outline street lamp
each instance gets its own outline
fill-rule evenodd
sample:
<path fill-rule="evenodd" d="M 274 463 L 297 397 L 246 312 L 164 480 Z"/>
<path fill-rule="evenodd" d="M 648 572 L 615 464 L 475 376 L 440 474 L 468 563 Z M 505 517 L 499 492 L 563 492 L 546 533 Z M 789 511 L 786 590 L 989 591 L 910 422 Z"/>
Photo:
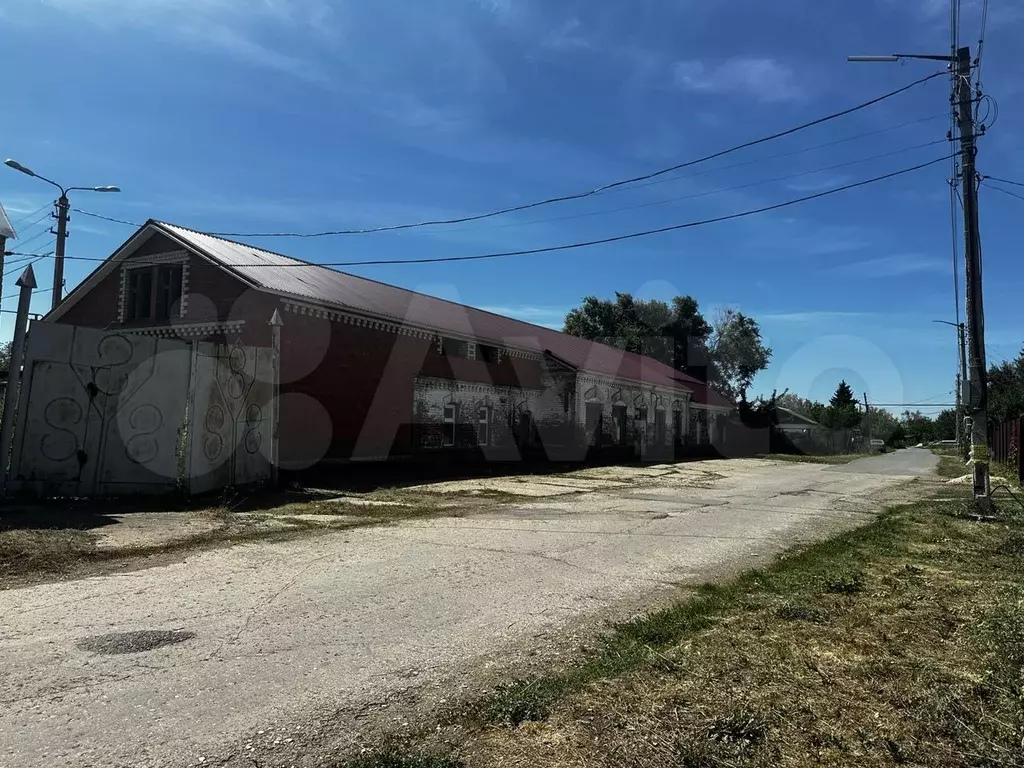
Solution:
<path fill-rule="evenodd" d="M 81 186 L 65 187 L 35 172 L 29 168 L 12 159 L 6 159 L 4 164 L 15 170 L 32 177 L 37 178 L 55 187 L 60 190 L 60 196 L 57 202 L 57 223 L 54 271 L 51 310 L 57 308 L 62 300 L 65 245 L 67 234 L 67 228 L 69 205 L 67 195 L 68 191 L 89 191 L 105 193 L 115 193 L 121 191 L 119 187 L 110 185 L 85 187 Z"/>
<path fill-rule="evenodd" d="M 892 62 L 904 59 L 922 59 L 947 63 L 953 75 L 951 101 L 958 126 L 961 164 L 962 204 L 964 219 L 966 282 L 966 302 L 969 357 L 962 353 L 961 360 L 969 360 L 970 378 L 967 389 L 971 420 L 970 455 L 973 460 L 973 487 L 975 500 L 988 500 L 990 494 L 986 370 L 980 236 L 978 212 L 976 157 L 977 153 L 976 130 L 973 104 L 974 94 L 971 82 L 972 66 L 969 47 L 956 47 L 951 55 L 927 54 L 894 54 L 878 56 L 848 56 L 848 62 Z"/>
<path fill-rule="evenodd" d="M 957 376 L 957 401 L 956 437 L 958 446 L 962 447 L 961 436 L 961 423 L 963 403 L 969 401 L 969 397 L 964 397 L 964 390 L 970 386 L 967 376 L 966 344 L 965 337 L 965 326 L 963 322 L 956 323 L 945 320 L 932 320 L 932 322 L 951 326 L 957 329 L 958 335 L 959 369 Z"/>

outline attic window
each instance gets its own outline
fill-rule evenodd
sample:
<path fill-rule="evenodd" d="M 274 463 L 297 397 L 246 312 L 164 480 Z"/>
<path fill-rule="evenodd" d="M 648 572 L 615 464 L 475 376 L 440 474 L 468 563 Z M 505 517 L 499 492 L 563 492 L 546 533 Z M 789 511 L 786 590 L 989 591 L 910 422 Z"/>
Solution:
<path fill-rule="evenodd" d="M 183 279 L 183 268 L 181 264 L 162 264 L 157 266 L 128 269 L 125 274 L 125 302 L 123 318 L 125 322 L 148 321 L 166 321 L 177 313 L 182 295 Z"/>

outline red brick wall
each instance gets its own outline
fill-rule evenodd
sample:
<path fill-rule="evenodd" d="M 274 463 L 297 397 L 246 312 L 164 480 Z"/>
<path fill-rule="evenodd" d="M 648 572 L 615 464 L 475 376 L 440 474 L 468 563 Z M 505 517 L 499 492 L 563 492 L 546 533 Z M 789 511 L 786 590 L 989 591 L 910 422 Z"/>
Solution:
<path fill-rule="evenodd" d="M 407 455 L 413 452 L 413 387 L 415 376 L 424 375 L 518 387 L 521 380 L 540 381 L 539 362 L 506 359 L 497 364 L 438 355 L 435 341 L 341 322 L 287 312 L 283 316 L 281 376 L 282 374 L 281 461 L 306 465 L 322 447 L 317 414 L 331 423 L 331 437 L 327 457 L 365 459 Z M 303 397 L 285 397 L 289 393 L 310 397 L 322 406 L 322 412 Z"/>
<path fill-rule="evenodd" d="M 271 338 L 268 322 L 275 308 L 280 309 L 284 325 L 282 331 L 280 453 L 284 466 L 306 466 L 322 458 L 379 458 L 413 453 L 413 381 L 419 375 L 509 386 L 538 387 L 542 376 L 539 362 L 506 358 L 497 364 L 440 355 L 433 340 L 285 311 L 280 298 L 252 290 L 228 272 L 193 254 L 189 260 L 186 315 L 169 321 L 171 325 L 243 319 L 242 343 L 269 346 Z M 124 324 L 117 323 L 121 273 L 118 268 L 68 310 L 59 322 L 93 327 L 126 329 L 154 325 L 153 321 Z M 180 246 L 161 235 L 154 235 L 131 258 L 138 258 L 181 250 Z M 234 342 L 221 334 L 191 339 Z"/>

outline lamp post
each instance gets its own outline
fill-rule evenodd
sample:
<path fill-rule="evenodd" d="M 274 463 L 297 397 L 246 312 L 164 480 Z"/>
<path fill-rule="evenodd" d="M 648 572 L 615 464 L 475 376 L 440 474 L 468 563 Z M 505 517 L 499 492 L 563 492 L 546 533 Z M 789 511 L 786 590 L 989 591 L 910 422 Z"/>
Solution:
<path fill-rule="evenodd" d="M 65 242 L 68 235 L 67 230 L 69 203 L 67 193 L 71 191 L 120 192 L 119 186 L 101 186 L 85 187 L 77 186 L 65 188 L 59 184 L 36 173 L 32 170 L 12 159 L 6 159 L 5 165 L 29 176 L 37 178 L 55 187 L 60 190 L 60 196 L 56 204 L 57 208 L 57 229 L 56 233 L 55 256 L 51 310 L 57 308 L 62 301 Z"/>
<path fill-rule="evenodd" d="M 959 47 L 949 55 L 915 54 L 893 54 L 886 56 L 850 56 L 847 60 L 857 62 L 895 62 L 904 59 L 922 59 L 947 62 L 953 75 L 951 101 L 958 126 L 965 242 L 967 343 L 967 361 L 970 371 L 969 385 L 967 389 L 971 423 L 970 434 L 970 455 L 973 466 L 973 490 L 976 501 L 988 500 L 990 491 L 987 409 L 987 369 L 984 339 L 984 316 L 981 269 L 981 251 L 978 207 L 976 162 L 977 148 L 974 113 L 974 95 L 971 80 L 972 65 L 969 47 Z"/>
<path fill-rule="evenodd" d="M 956 418 L 956 437 L 958 448 L 965 446 L 961 441 L 961 426 L 963 403 L 970 398 L 964 396 L 964 389 L 968 387 L 965 331 L 964 323 L 956 323 L 944 320 L 933 320 L 932 322 L 948 325 L 957 329 L 958 341 L 958 357 L 959 367 L 957 375 L 956 398 L 957 413 Z"/>

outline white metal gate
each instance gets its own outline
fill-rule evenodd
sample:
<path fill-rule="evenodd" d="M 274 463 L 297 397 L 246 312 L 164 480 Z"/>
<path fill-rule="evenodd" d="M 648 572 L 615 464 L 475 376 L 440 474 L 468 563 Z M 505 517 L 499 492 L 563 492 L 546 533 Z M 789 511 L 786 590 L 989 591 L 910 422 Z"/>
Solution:
<path fill-rule="evenodd" d="M 273 378 L 273 349 L 249 346 L 196 343 L 193 352 L 193 387 L 190 399 L 191 428 L 188 473 L 191 493 L 200 493 L 220 487 L 247 484 L 269 479 L 271 475 Z"/>
<path fill-rule="evenodd" d="M 27 491 L 46 496 L 99 496 L 166 492 L 179 489 L 196 494 L 227 486 L 249 484 L 271 478 L 275 406 L 274 349 L 185 341 L 48 323 L 34 323 L 28 336 L 7 488 L 12 492 Z"/>
<path fill-rule="evenodd" d="M 190 372 L 190 348 L 186 342 L 49 323 L 35 323 L 28 338 L 11 461 L 9 488 L 13 491 L 30 490 L 42 495 L 85 496 L 169 491 L 177 485 L 179 474 L 178 458 Z"/>

